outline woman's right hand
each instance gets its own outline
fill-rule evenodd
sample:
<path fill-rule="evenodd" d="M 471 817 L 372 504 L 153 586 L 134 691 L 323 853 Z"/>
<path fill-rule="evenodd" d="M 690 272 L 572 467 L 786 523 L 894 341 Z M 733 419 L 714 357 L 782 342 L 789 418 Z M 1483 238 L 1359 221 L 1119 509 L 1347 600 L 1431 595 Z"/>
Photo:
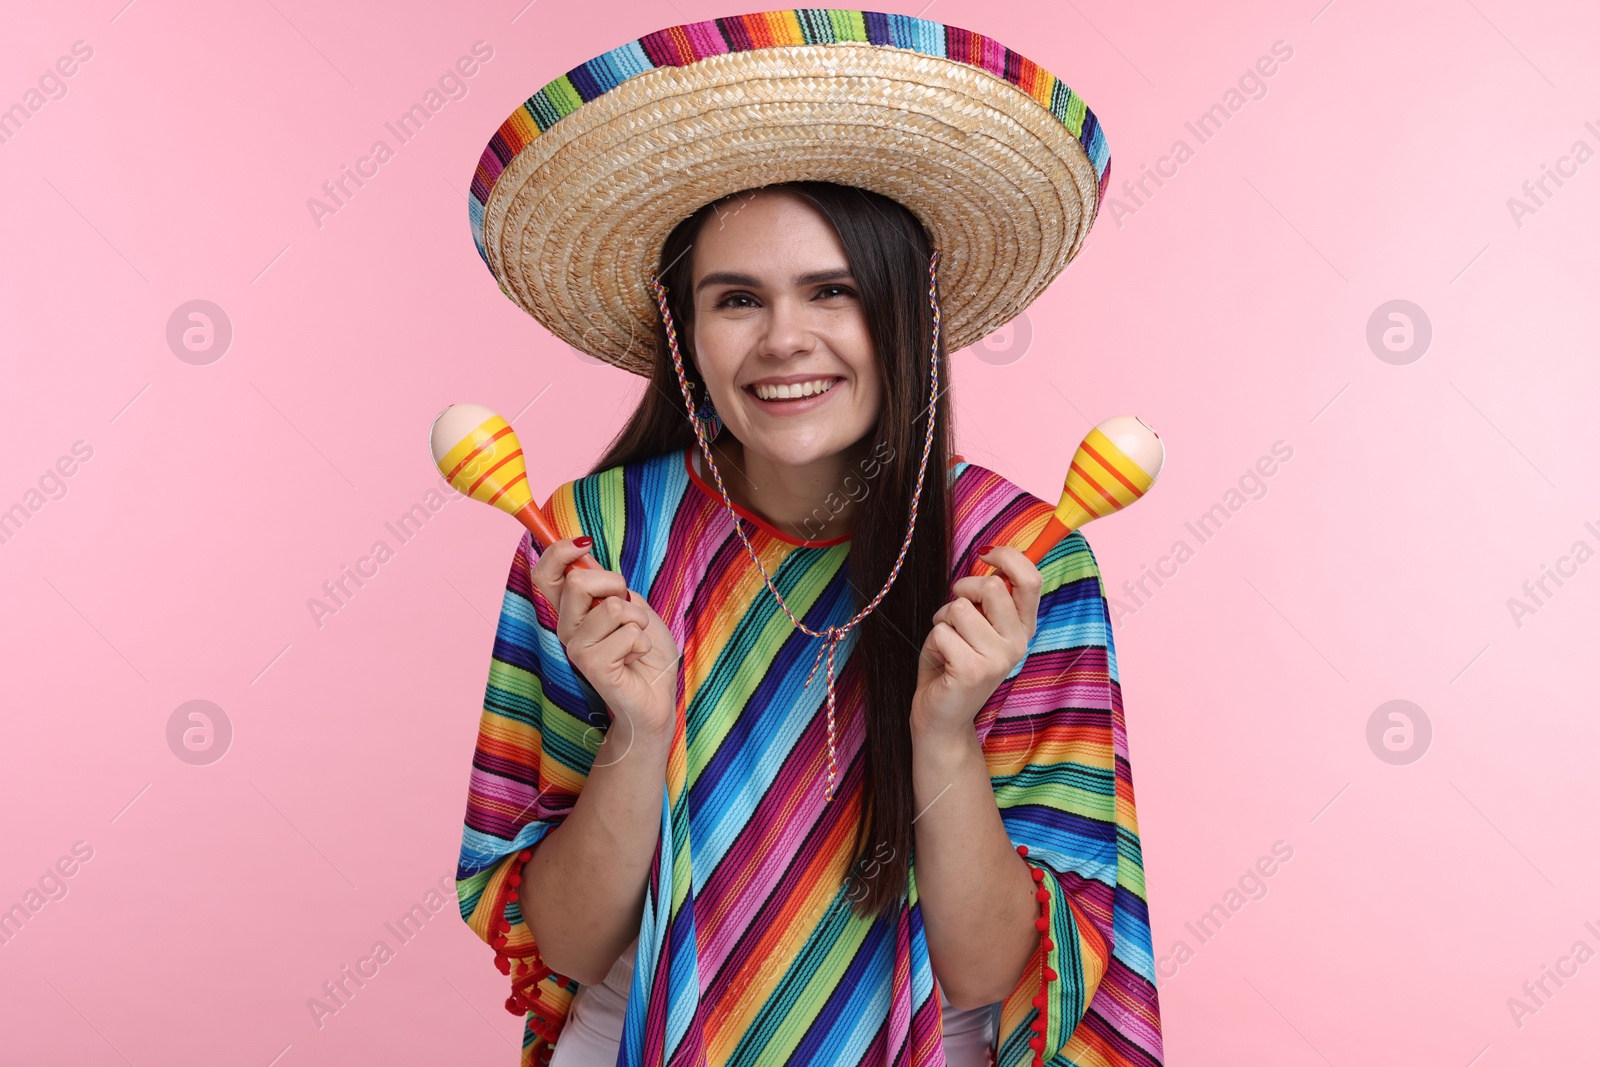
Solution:
<path fill-rule="evenodd" d="M 675 718 L 678 648 L 671 632 L 642 595 L 632 594 L 621 575 L 613 571 L 570 566 L 588 551 L 593 539 L 584 537 L 553 542 L 540 556 L 530 574 L 534 584 L 558 612 L 557 635 L 565 647 L 569 659 L 603 698 L 614 720 L 625 718 L 634 731 L 671 731 Z"/>

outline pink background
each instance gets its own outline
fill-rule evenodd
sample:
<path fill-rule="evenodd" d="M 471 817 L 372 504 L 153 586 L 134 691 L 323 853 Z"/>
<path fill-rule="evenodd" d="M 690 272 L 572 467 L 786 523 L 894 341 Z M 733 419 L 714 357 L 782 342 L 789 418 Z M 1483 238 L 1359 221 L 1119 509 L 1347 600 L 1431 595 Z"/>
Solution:
<path fill-rule="evenodd" d="M 1592 8 L 1500 0 L 1141 6 L 938 0 L 920 12 L 1007 41 L 1082 92 L 1108 131 L 1114 195 L 1080 258 L 1028 312 L 1028 327 L 953 356 L 959 439 L 964 453 L 1053 500 L 1072 447 L 1095 421 L 1135 411 L 1162 433 L 1169 465 L 1148 501 L 1089 530 L 1109 591 L 1129 609 L 1117 626 L 1170 1064 L 1527 1064 L 1592 1060 L 1600 961 L 1589 959 L 1535 1002 L 1522 987 L 1583 943 L 1600 952 L 1594 663 L 1600 562 L 1589 559 L 1518 620 L 1507 603 L 1581 541 L 1600 549 L 1594 412 L 1600 104 Z M 94 53 L 0 148 L 4 420 L 0 509 L 53 493 L 0 548 L 5 637 L 0 908 L 21 902 L 74 847 L 93 854 L 0 950 L 8 1064 L 513 1064 L 518 1028 L 490 954 L 446 904 L 402 946 L 386 925 L 451 881 L 496 612 L 519 529 L 505 515 L 453 501 L 403 545 L 385 527 L 437 486 L 424 436 L 441 406 L 470 398 L 516 417 L 540 495 L 586 468 L 631 406 L 639 381 L 578 358 L 500 294 L 471 246 L 464 193 L 481 147 L 516 104 L 563 70 L 652 29 L 744 10 L 700 3 L 241 4 L 107 2 L 28 5 L 0 36 L 0 108 L 18 102 L 81 39 Z M 168 346 L 168 317 L 196 298 L 221 306 L 234 332 L 223 358 L 196 366 Z M 384 129 L 480 39 L 494 54 L 408 144 Z M 176 758 L 168 722 L 191 699 L 220 706 L 233 733 L 209 766 Z M 1366 341 L 1375 309 L 1411 300 L 1432 324 L 1431 346 L 1385 362 Z M 1293 53 L 1205 144 L 1187 128 L 1281 40 Z M 395 156 L 319 228 L 306 202 L 382 137 Z M 1203 545 L 1188 528 L 1280 441 L 1293 452 Z M 396 955 L 320 1028 L 306 1004 L 382 938 Z M 319 628 L 307 603 L 382 538 L 395 555 Z M 1389 700 L 1412 701 L 1429 722 L 1400 763 L 1368 735 L 1369 719 Z M 1586 162 L 1519 224 L 1507 203 L 1582 140 Z M 1194 152 L 1151 196 L 1122 189 L 1181 140 Z M 1194 554 L 1138 599 L 1123 590 L 1182 540 Z M 43 476 L 78 443 L 93 455 L 57 483 Z M 1293 856 L 1256 883 L 1245 875 L 1277 843 Z M 1190 927 L 1217 904 L 1223 917 L 1204 941 Z"/>

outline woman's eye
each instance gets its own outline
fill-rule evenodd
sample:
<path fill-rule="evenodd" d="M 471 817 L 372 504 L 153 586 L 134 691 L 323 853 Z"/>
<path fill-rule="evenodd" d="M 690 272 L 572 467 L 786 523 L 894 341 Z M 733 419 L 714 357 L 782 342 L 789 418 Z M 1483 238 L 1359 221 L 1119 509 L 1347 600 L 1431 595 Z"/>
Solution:
<path fill-rule="evenodd" d="M 718 308 L 744 308 L 757 306 L 753 297 L 745 293 L 732 293 L 720 299 L 713 307 Z M 853 290 L 845 286 L 839 285 L 828 285 L 818 290 L 817 297 L 821 299 L 830 299 L 837 296 L 854 296 Z M 748 303 L 736 303 L 740 301 L 745 301 Z"/>

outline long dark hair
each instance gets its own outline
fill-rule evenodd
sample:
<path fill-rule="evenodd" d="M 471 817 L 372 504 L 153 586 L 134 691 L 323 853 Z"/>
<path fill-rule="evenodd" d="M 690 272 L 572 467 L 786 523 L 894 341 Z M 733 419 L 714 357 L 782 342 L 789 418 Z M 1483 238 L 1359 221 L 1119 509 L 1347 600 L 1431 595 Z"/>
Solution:
<path fill-rule="evenodd" d="M 949 374 L 942 330 L 938 350 L 940 395 L 929 413 L 929 358 L 933 327 L 927 292 L 931 240 L 914 214 L 893 199 L 852 186 L 806 180 L 764 187 L 794 191 L 815 206 L 834 227 L 847 254 L 883 375 L 885 399 L 875 431 L 878 457 L 886 456 L 858 514 L 849 549 L 848 574 L 858 610 L 883 586 L 903 542 L 928 416 L 936 419 L 913 539 L 897 579 L 877 608 L 860 622 L 853 662 L 873 667 L 860 672 L 867 696 L 861 817 L 855 832 L 853 874 L 861 880 L 849 892 L 858 916 L 887 913 L 907 891 L 914 810 L 909 719 L 921 648 L 933 613 L 948 600 L 950 523 L 946 474 L 952 432 L 945 395 Z M 593 470 L 597 472 L 695 444 L 667 344 L 664 324 L 658 320 L 652 381 L 630 419 Z M 658 269 L 696 400 L 704 396 L 705 383 L 692 364 L 693 316 L 691 250 L 703 224 L 729 196 L 681 221 L 666 240 Z"/>

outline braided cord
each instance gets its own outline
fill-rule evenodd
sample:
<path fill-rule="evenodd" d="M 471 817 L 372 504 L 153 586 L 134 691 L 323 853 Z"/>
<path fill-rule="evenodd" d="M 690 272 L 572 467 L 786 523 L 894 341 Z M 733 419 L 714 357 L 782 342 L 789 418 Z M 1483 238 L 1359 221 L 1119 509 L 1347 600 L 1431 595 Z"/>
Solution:
<path fill-rule="evenodd" d="M 890 573 L 879 592 L 844 625 L 831 625 L 820 631 L 807 627 L 788 607 L 748 538 L 712 456 L 709 440 L 695 415 L 695 409 L 667 301 L 666 290 L 655 275 L 649 277 L 664 323 L 668 344 L 685 405 L 705 459 L 732 520 L 735 531 L 784 614 L 805 635 L 825 638 L 804 684 L 808 687 L 826 654 L 828 755 L 829 765 L 826 798 L 831 802 L 837 774 L 835 735 L 835 709 L 834 662 L 836 649 L 853 627 L 876 608 L 897 578 L 913 537 L 926 468 L 932 446 L 939 381 L 938 352 L 940 320 L 936 268 L 940 250 L 934 248 L 930 257 L 928 294 L 933 320 L 932 343 L 930 354 L 930 388 L 927 425 L 906 534 Z"/>

